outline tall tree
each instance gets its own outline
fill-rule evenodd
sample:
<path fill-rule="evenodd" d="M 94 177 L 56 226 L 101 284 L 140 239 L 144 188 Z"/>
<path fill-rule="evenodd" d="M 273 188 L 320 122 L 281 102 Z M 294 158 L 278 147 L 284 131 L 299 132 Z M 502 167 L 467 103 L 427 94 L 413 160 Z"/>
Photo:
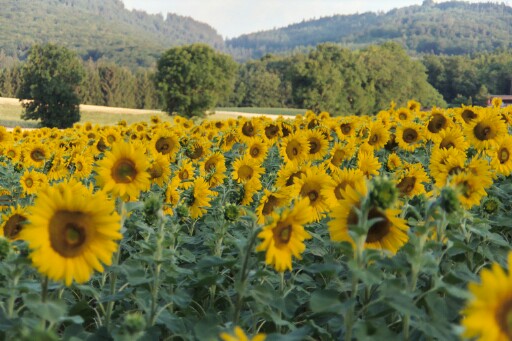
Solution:
<path fill-rule="evenodd" d="M 64 128 L 71 127 L 74 123 L 80 120 L 79 106 L 80 102 L 77 89 L 84 75 L 82 63 L 76 54 L 65 48 L 50 44 L 45 45 L 35 45 L 30 50 L 27 61 L 23 68 L 22 75 L 22 84 L 18 96 L 24 108 L 23 119 L 40 119 L 42 126 Z"/>
<path fill-rule="evenodd" d="M 177 113 L 187 116 L 204 116 L 206 110 L 213 109 L 220 102 L 226 100 L 233 90 L 237 65 L 230 56 L 215 52 L 211 47 L 203 44 L 195 44 L 168 49 L 158 61 L 156 79 L 156 83 L 163 96 L 165 110 L 170 114 Z"/>

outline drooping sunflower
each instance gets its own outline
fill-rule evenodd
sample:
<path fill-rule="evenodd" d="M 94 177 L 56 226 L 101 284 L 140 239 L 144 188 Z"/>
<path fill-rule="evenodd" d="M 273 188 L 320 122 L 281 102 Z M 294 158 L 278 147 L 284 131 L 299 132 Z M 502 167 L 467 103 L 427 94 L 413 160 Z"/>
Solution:
<path fill-rule="evenodd" d="M 505 176 L 509 176 L 512 172 L 512 135 L 507 135 L 502 137 L 497 140 L 496 147 L 488 152 L 488 154 L 491 158 L 491 165 L 494 170 L 499 174 Z"/>
<path fill-rule="evenodd" d="M 14 206 L 16 207 L 11 207 L 10 212 L 2 215 L 2 236 L 11 241 L 20 239 L 19 235 L 25 224 L 27 223 L 28 217 L 26 210 L 18 205 Z"/>
<path fill-rule="evenodd" d="M 464 328 L 463 336 L 469 339 L 479 340 L 483 341 L 488 340 L 504 341 L 512 339 L 512 327 L 510 322 L 512 314 L 512 275 L 510 269 L 512 262 L 512 253 L 508 254 L 508 264 L 509 268 L 508 273 L 504 271 L 499 264 L 494 263 L 490 269 L 483 269 L 480 274 L 481 283 L 470 283 L 468 288 L 473 297 L 466 304 L 461 313 L 463 317 L 461 323 Z"/>
<path fill-rule="evenodd" d="M 394 254 L 408 241 L 408 227 L 405 220 L 399 217 L 401 211 L 396 209 L 389 209 L 383 210 L 377 207 L 369 207 L 367 221 L 376 221 L 368 230 L 364 245 L 365 248 L 386 250 Z M 332 241 L 346 241 L 355 246 L 355 243 L 349 233 L 350 229 L 360 223 L 357 215 L 355 209 L 361 207 L 364 195 L 355 191 L 352 187 L 348 186 L 345 192 L 345 196 L 338 206 L 331 211 L 331 216 L 332 220 L 328 223 L 328 228 Z"/>
<path fill-rule="evenodd" d="M 280 214 L 276 213 L 272 213 L 272 222 L 264 226 L 262 230 L 257 237 L 264 240 L 256 247 L 256 251 L 266 251 L 265 263 L 274 267 L 275 271 L 282 272 L 288 270 L 292 271 L 292 256 L 298 259 L 302 259 L 301 255 L 305 249 L 304 239 L 311 239 L 311 235 L 303 227 L 312 221 L 312 210 L 306 198 L 296 202 L 293 208 L 283 210 Z"/>
<path fill-rule="evenodd" d="M 154 153 L 150 161 L 150 165 L 147 171 L 149 173 L 151 182 L 156 184 L 162 186 L 169 180 L 171 173 L 170 163 L 170 159 L 166 156 L 162 154 L 158 153 Z"/>
<path fill-rule="evenodd" d="M 500 116 L 492 111 L 483 111 L 478 117 L 466 125 L 464 132 L 469 143 L 478 150 L 482 150 L 490 148 L 496 145 L 497 139 L 506 135 L 507 133 L 507 126 L 505 122 L 501 120 Z"/>
<path fill-rule="evenodd" d="M 358 159 L 357 163 L 358 169 L 364 173 L 367 178 L 370 178 L 379 174 L 379 170 L 381 169 L 381 165 L 377 157 L 372 153 L 366 153 L 362 151 L 358 153 Z"/>
<path fill-rule="evenodd" d="M 123 197 L 126 195 L 132 198 L 137 198 L 141 191 L 149 190 L 150 184 L 150 176 L 147 170 L 149 166 L 144 149 L 139 148 L 135 148 L 133 143 L 127 142 L 120 142 L 113 145 L 111 150 L 105 153 L 104 158 L 98 162 L 95 168 L 97 175 L 97 182 L 106 192 L 110 192 L 117 196 Z"/>
<path fill-rule="evenodd" d="M 177 178 L 179 178 L 180 182 L 180 187 L 186 188 L 190 187 L 195 176 L 194 171 L 194 167 L 191 161 L 190 160 L 182 159 L 179 164 L 176 173 Z"/>
<path fill-rule="evenodd" d="M 275 184 L 276 187 L 285 191 L 288 197 L 290 192 L 288 187 L 293 185 L 302 175 L 306 173 L 307 168 L 311 167 L 311 163 L 303 163 L 299 164 L 291 163 L 287 163 L 277 172 L 277 176 Z"/>
<path fill-rule="evenodd" d="M 465 209 L 470 209 L 474 206 L 479 205 L 482 198 L 487 196 L 484 185 L 482 185 L 481 178 L 474 175 L 469 172 L 463 172 L 450 177 L 450 184 L 454 187 L 458 189 L 459 193 L 458 197 L 460 202 Z"/>
<path fill-rule="evenodd" d="M 280 207 L 289 202 L 286 196 L 279 192 L 272 192 L 264 188 L 264 193 L 255 212 L 258 218 L 258 224 L 264 224 L 267 218 L 271 217 L 271 215 L 275 209 Z"/>
<path fill-rule="evenodd" d="M 329 184 L 322 189 L 322 193 L 326 199 L 326 201 L 331 208 L 338 206 L 340 200 L 343 200 L 345 196 L 344 194 L 347 187 L 352 187 L 359 193 L 366 193 L 367 191 L 366 178 L 362 170 L 345 168 L 331 174 L 333 180 Z"/>
<path fill-rule="evenodd" d="M 390 154 L 389 153 L 388 160 L 386 166 L 389 171 L 393 171 L 398 168 L 402 166 L 402 161 L 400 157 L 395 153 L 394 152 Z"/>
<path fill-rule="evenodd" d="M 189 207 L 190 213 L 190 217 L 194 219 L 203 216 L 207 212 L 206 208 L 211 206 L 211 197 L 215 196 L 216 193 L 210 190 L 208 184 L 205 179 L 201 177 L 197 177 L 193 183 L 191 196 L 187 199 L 187 203 Z"/>
<path fill-rule="evenodd" d="M 120 231 L 120 217 L 115 211 L 114 202 L 107 199 L 106 193 L 100 192 L 93 193 L 90 189 L 76 183 L 63 182 L 57 185 L 49 187 L 38 195 L 33 207 L 29 208 L 29 223 L 22 228 L 20 238 L 28 242 L 31 252 L 30 256 L 34 265 L 40 273 L 55 281 L 64 281 L 68 287 L 74 280 L 79 283 L 83 283 L 89 280 L 94 270 L 102 272 L 103 268 L 102 264 L 111 265 L 112 255 L 118 248 L 116 241 L 122 238 Z"/>
<path fill-rule="evenodd" d="M 200 163 L 200 172 L 201 176 L 205 178 L 208 182 L 211 188 L 215 187 L 223 183 L 223 182 L 226 177 L 226 169 L 224 153 L 216 152 L 205 158 L 204 162 Z"/>
<path fill-rule="evenodd" d="M 423 128 L 421 125 L 411 122 L 405 122 L 397 126 L 396 133 L 396 141 L 401 149 L 407 151 L 412 152 L 422 145 L 423 145 Z"/>
<path fill-rule="evenodd" d="M 242 142 L 250 143 L 252 139 L 262 135 L 262 129 L 261 122 L 256 119 L 243 119 L 240 123 L 238 130 L 238 136 Z"/>
<path fill-rule="evenodd" d="M 469 147 L 469 143 L 465 140 L 463 132 L 460 126 L 454 126 L 440 131 L 438 135 L 437 134 L 436 145 L 440 148 L 448 149 L 451 148 L 455 148 L 465 152 L 468 147 Z"/>
<path fill-rule="evenodd" d="M 175 159 L 176 154 L 180 148 L 179 139 L 177 135 L 173 131 L 169 130 L 159 129 L 152 138 L 149 144 L 151 149 L 152 154 L 158 153 L 163 155 L 170 159 L 171 161 Z"/>
<path fill-rule="evenodd" d="M 168 182 L 164 198 L 164 206 L 163 210 L 166 214 L 173 215 L 173 207 L 175 207 L 179 202 L 180 196 L 180 192 L 178 188 L 178 186 L 180 183 L 180 179 L 176 176 L 175 176 Z"/>
<path fill-rule="evenodd" d="M 355 142 L 351 139 L 341 143 L 339 142 L 335 143 L 332 147 L 329 152 L 329 156 L 325 162 L 325 164 L 332 172 L 338 171 L 341 167 L 344 161 L 350 160 L 353 156 L 356 150 Z"/>

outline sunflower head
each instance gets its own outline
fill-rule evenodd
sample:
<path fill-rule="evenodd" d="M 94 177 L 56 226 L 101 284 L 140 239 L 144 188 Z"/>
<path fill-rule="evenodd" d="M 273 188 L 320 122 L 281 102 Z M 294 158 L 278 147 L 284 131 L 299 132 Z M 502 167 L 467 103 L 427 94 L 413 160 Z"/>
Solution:
<path fill-rule="evenodd" d="M 20 233 L 24 226 L 28 221 L 28 215 L 22 207 L 16 206 L 10 213 L 2 216 L 2 230 L 3 236 L 9 240 L 20 240 Z"/>

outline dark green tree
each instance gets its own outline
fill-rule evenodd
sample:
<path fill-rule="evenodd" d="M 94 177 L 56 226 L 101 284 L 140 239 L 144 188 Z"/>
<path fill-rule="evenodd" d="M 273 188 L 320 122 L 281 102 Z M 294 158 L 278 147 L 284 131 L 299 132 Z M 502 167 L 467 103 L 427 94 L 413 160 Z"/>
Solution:
<path fill-rule="evenodd" d="M 281 84 L 280 78 L 278 74 L 267 70 L 265 61 L 262 60 L 258 61 L 250 61 L 246 63 L 240 68 L 237 80 L 235 86 L 235 98 L 239 99 L 239 102 L 233 104 L 244 107 L 279 107 L 281 102 L 280 93 L 279 89 Z"/>
<path fill-rule="evenodd" d="M 157 88 L 161 91 L 164 103 L 164 110 L 170 114 L 177 113 L 188 117 L 195 116 L 204 116 L 206 110 L 213 109 L 217 104 L 226 100 L 231 94 L 233 90 L 237 65 L 230 56 L 216 52 L 209 46 L 202 44 L 194 44 L 185 46 L 172 48 L 166 51 L 158 61 L 156 79 Z"/>
<path fill-rule="evenodd" d="M 18 96 L 24 108 L 23 119 L 41 120 L 42 126 L 47 127 L 67 128 L 80 120 L 79 106 L 80 101 L 77 89 L 84 75 L 82 63 L 76 54 L 65 48 L 51 44 L 45 45 L 36 45 L 31 48 L 25 65 L 22 70 L 22 84 Z"/>

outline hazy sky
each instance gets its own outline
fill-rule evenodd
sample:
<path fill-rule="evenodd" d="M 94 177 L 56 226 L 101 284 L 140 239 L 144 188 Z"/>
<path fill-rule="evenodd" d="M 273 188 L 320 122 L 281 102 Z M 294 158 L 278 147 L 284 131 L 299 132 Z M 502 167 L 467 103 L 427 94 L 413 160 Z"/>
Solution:
<path fill-rule="evenodd" d="M 222 36 L 231 38 L 246 33 L 281 27 L 307 19 L 317 18 L 337 14 L 346 14 L 361 13 L 369 11 L 387 11 L 394 8 L 421 4 L 423 0 L 361 0 L 357 1 L 341 0 L 123 0 L 127 9 L 140 9 L 150 13 L 160 13 L 165 14 L 169 12 L 194 18 L 199 21 L 207 23 L 217 30 Z M 503 2 L 510 4 L 512 0 L 507 0 Z M 484 3 L 488 0 L 479 0 Z"/>

